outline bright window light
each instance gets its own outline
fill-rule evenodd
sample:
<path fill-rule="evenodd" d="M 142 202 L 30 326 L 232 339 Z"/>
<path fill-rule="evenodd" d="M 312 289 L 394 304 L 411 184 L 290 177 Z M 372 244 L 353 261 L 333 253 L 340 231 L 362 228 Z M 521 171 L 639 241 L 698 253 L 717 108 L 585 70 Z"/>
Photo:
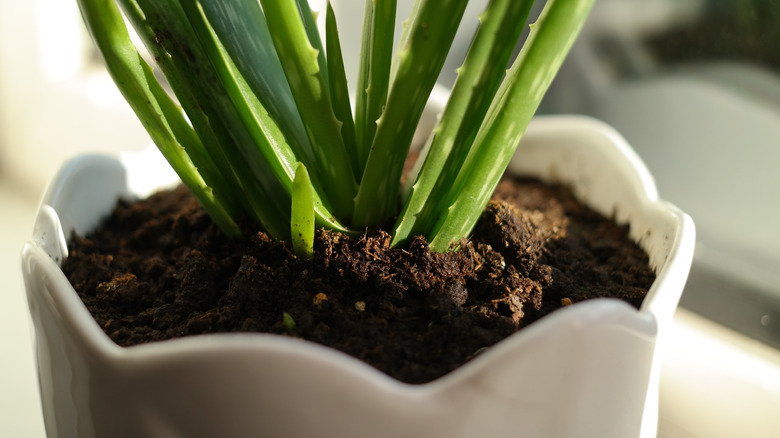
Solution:
<path fill-rule="evenodd" d="M 35 0 L 36 21 L 39 52 L 38 55 L 43 74 L 46 79 L 57 82 L 69 79 L 83 68 L 88 57 L 89 46 L 75 2 L 58 0 Z"/>

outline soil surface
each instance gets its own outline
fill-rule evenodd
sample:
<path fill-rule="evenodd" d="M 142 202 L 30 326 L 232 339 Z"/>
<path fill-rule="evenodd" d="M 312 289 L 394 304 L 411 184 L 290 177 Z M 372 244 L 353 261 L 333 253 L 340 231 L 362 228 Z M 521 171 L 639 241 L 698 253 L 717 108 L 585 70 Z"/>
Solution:
<path fill-rule="evenodd" d="M 212 332 L 268 332 L 307 339 L 344 351 L 404 382 L 423 383 L 441 377 L 495 343 L 562 306 L 597 297 L 620 297 L 638 308 L 654 278 L 646 254 L 627 238 L 627 231 L 578 203 L 568 190 L 529 180 L 502 182 L 468 242 L 463 242 L 457 252 L 431 253 L 424 238 L 416 238 L 407 249 L 390 249 L 388 234 L 380 231 L 356 238 L 322 230 L 317 233 L 313 260 L 296 259 L 287 244 L 274 241 L 263 233 L 246 228 L 246 240 L 226 240 L 185 188 L 164 192 L 135 203 L 121 202 L 101 228 L 87 237 L 73 236 L 63 269 L 96 320 L 116 343 L 123 346 Z"/>

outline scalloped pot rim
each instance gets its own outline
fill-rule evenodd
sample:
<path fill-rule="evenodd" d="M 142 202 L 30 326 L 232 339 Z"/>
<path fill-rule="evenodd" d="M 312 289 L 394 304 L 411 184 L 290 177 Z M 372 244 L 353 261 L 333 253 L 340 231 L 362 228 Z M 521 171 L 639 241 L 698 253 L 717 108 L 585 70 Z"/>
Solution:
<path fill-rule="evenodd" d="M 118 159 L 94 155 L 77 157 L 64 167 L 44 197 L 32 238 L 23 250 L 23 269 L 34 326 L 45 423 L 49 437 L 124 436 L 309 436 L 319 434 L 347 437 L 370 436 L 510 436 L 523 427 L 531 436 L 589 436 L 600 437 L 655 436 L 659 364 L 658 348 L 681 295 L 692 260 L 695 234 L 690 217 L 659 198 L 653 180 L 643 163 L 618 133 L 601 122 L 578 116 L 536 117 L 525 135 L 509 171 L 569 184 L 583 202 L 622 223 L 629 223 L 631 236 L 649 253 L 657 278 L 639 312 L 617 299 L 591 300 L 561 309 L 495 345 L 459 369 L 429 384 L 406 385 L 343 353 L 305 341 L 265 334 L 220 334 L 191 337 L 125 348 L 114 345 L 90 315 L 57 265 L 67 254 L 64 236 L 75 229 L 84 233 L 112 208 L 118 196 L 128 196 L 127 177 L 147 166 L 130 168 Z M 429 131 L 443 100 L 435 94 L 420 125 Z"/>

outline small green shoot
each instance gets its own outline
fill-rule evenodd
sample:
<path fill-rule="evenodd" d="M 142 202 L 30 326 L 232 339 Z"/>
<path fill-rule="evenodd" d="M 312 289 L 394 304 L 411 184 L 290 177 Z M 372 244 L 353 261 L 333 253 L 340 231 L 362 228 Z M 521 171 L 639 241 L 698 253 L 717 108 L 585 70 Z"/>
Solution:
<path fill-rule="evenodd" d="M 282 322 L 286 330 L 291 333 L 295 332 L 297 327 L 295 322 L 293 318 L 289 313 L 285 312 L 283 312 L 282 317 Z"/>
<path fill-rule="evenodd" d="M 305 166 L 300 162 L 297 167 L 293 184 L 291 214 L 291 237 L 294 253 L 301 258 L 310 259 L 313 255 L 313 248 L 315 228 L 315 223 L 313 197 L 313 190 L 309 176 Z"/>
<path fill-rule="evenodd" d="M 491 0 L 480 18 L 480 24 L 446 106 L 407 187 L 401 189 L 400 182 L 417 125 L 446 58 L 468 2 L 464 0 L 416 0 L 393 54 L 396 0 L 366 0 L 356 89 L 350 94 L 343 58 L 358 55 L 342 53 L 335 15 L 329 3 L 325 11 L 324 43 L 307 0 L 77 0 L 86 24 L 114 80 L 165 157 L 222 230 L 229 236 L 240 236 L 237 224 L 248 216 L 273 238 L 291 241 L 296 254 L 305 258 L 312 256 L 314 226 L 356 235 L 394 222 L 392 246 L 404 246 L 414 235 L 425 235 L 434 251 L 447 251 L 471 232 L 542 98 L 575 39 L 595 0 L 549 0 L 519 54 L 506 71 L 534 0 Z M 174 97 L 169 96 L 133 46 L 117 4 L 136 31 L 168 81 Z"/>

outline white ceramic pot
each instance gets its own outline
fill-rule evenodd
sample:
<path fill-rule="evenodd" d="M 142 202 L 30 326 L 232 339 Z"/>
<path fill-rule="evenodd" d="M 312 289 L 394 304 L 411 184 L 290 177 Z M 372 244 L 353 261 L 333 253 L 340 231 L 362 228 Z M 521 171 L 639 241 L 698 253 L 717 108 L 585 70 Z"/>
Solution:
<path fill-rule="evenodd" d="M 68 163 L 45 194 L 32 239 L 23 250 L 23 270 L 36 337 L 38 367 L 46 428 L 49 438 L 80 437 L 405 437 L 618 437 L 655 436 L 660 348 L 687 277 L 694 249 L 694 227 L 688 216 L 658 198 L 653 180 L 637 156 L 615 131 L 596 120 L 579 117 L 547 117 L 533 120 L 509 171 L 572 185 L 581 200 L 619 222 L 630 224 L 630 234 L 648 253 L 657 278 L 639 311 L 620 301 L 606 298 L 584 302 L 559 310 L 496 345 L 461 368 L 433 382 L 417 386 L 402 383 L 343 353 L 308 342 L 266 334 L 228 334 L 206 335 L 123 348 L 113 343 L 93 320 L 58 266 L 68 254 L 64 236 L 89 230 L 110 211 L 117 198 L 135 193 L 126 178 L 146 169 L 102 156 L 82 156 Z M 430 130 L 431 109 L 422 124 Z"/>

